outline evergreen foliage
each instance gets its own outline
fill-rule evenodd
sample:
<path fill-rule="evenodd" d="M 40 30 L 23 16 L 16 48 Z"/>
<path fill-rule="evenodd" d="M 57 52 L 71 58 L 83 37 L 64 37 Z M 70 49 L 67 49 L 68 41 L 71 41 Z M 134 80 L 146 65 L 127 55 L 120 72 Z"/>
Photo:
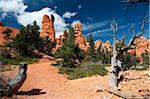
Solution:
<path fill-rule="evenodd" d="M 76 67 L 78 63 L 82 61 L 84 58 L 84 53 L 82 49 L 81 50 L 77 44 L 75 44 L 75 42 L 74 31 L 72 27 L 70 27 L 69 32 L 66 36 L 66 38 L 64 39 L 62 47 L 59 48 L 56 53 L 56 56 L 62 58 L 61 62 L 58 62 L 64 67 Z"/>
<path fill-rule="evenodd" d="M 20 33 L 18 34 L 17 35 L 14 39 L 12 43 L 14 48 L 15 48 L 18 53 L 22 56 L 27 56 L 31 57 L 35 55 L 34 54 L 33 51 L 36 50 L 41 51 L 46 53 L 50 53 L 53 46 L 54 46 L 48 37 L 44 38 L 40 38 L 40 34 L 39 29 L 40 29 L 35 20 L 33 23 L 33 25 L 30 24 L 26 26 L 24 26 L 20 29 Z"/>
<path fill-rule="evenodd" d="M 89 61 L 95 62 L 97 57 L 96 58 L 96 53 L 95 46 L 94 39 L 92 35 L 93 34 L 90 34 L 88 39 L 89 45 L 88 51 L 86 57 L 87 58 L 84 60 Z"/>
<path fill-rule="evenodd" d="M 144 64 L 149 65 L 150 65 L 150 53 L 148 52 L 142 54 L 143 62 Z"/>

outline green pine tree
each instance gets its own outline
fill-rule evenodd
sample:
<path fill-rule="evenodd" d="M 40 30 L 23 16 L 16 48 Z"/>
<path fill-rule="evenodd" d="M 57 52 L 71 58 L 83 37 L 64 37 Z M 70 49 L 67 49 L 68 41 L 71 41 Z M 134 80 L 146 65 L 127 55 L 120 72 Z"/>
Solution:
<path fill-rule="evenodd" d="M 83 50 L 80 49 L 75 43 L 74 31 L 72 27 L 69 29 L 69 33 L 65 36 L 67 37 L 64 39 L 62 47 L 61 47 L 57 50 L 56 55 L 61 58 L 62 58 L 62 61 L 59 63 L 61 63 L 63 67 L 68 67 L 73 68 L 71 67 L 76 67 L 78 62 L 77 61 L 81 62 L 82 59 L 84 59 L 84 54 Z"/>
<path fill-rule="evenodd" d="M 16 50 L 21 56 L 30 56 L 28 57 L 34 56 L 34 54 L 33 50 L 37 50 L 43 52 L 47 54 L 50 54 L 51 50 L 54 45 L 47 37 L 45 38 L 41 38 L 40 35 L 39 29 L 40 29 L 35 20 L 32 25 L 30 24 L 26 26 L 24 26 L 20 29 L 20 33 L 18 34 L 17 35 L 14 39 L 13 42 L 13 46 Z"/>
<path fill-rule="evenodd" d="M 90 34 L 88 39 L 89 43 L 89 47 L 87 56 L 87 60 L 90 61 L 96 61 L 96 53 L 94 40 L 92 34 Z"/>

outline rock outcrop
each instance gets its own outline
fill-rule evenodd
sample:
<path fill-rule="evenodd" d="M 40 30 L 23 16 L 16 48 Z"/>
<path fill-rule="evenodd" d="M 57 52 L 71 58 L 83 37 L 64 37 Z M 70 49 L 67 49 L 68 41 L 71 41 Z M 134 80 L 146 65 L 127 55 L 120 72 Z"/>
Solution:
<path fill-rule="evenodd" d="M 111 52 L 112 50 L 112 46 L 109 41 L 104 42 L 104 44 L 101 40 L 97 40 L 96 42 L 95 40 L 95 47 L 96 51 L 100 46 L 102 48 L 104 52 Z"/>
<path fill-rule="evenodd" d="M 79 45 L 79 47 L 85 51 L 87 51 L 88 47 L 88 43 L 86 39 L 82 33 L 82 24 L 80 23 L 76 23 L 76 25 L 75 23 L 73 27 L 75 34 L 74 33 L 75 39 L 75 43 Z M 56 38 L 56 50 L 60 47 L 61 47 L 63 43 L 62 39 L 63 40 L 67 34 L 67 33 L 66 29 L 63 34 L 58 37 L 60 38 Z"/>
<path fill-rule="evenodd" d="M 113 51 L 112 50 L 112 44 L 111 46 L 110 41 L 106 41 L 105 43 L 102 43 L 102 48 L 103 46 L 104 51 L 109 52 Z"/>
<path fill-rule="evenodd" d="M 136 39 L 134 43 L 136 44 L 135 47 L 136 56 L 142 61 L 139 63 L 143 63 L 142 54 L 142 53 L 149 52 L 150 52 L 150 40 L 147 39 L 142 36 L 141 37 Z"/>
<path fill-rule="evenodd" d="M 56 45 L 55 50 L 56 50 L 61 47 L 63 43 L 63 38 L 64 40 L 67 34 L 67 31 L 65 30 L 63 34 L 58 37 L 60 38 L 56 38 Z"/>
<path fill-rule="evenodd" d="M 19 34 L 19 30 L 15 28 L 7 26 L 2 26 L 4 25 L 0 26 L 0 45 L 3 45 L 4 41 L 5 43 L 4 36 L 2 33 L 4 31 L 8 29 L 12 30 L 11 37 L 14 38 L 15 37 L 18 32 Z"/>
<path fill-rule="evenodd" d="M 95 47 L 96 51 L 101 45 L 102 47 L 102 43 L 104 43 L 100 40 L 97 40 L 96 42 L 95 40 Z"/>
<path fill-rule="evenodd" d="M 55 35 L 54 22 L 54 16 L 52 15 L 49 17 L 48 15 L 44 15 L 42 19 L 42 30 L 40 34 L 40 37 L 49 37 L 53 43 L 54 41 L 55 43 Z"/>
<path fill-rule="evenodd" d="M 79 47 L 85 51 L 87 51 L 88 47 L 88 43 L 87 43 L 86 39 L 82 33 L 82 24 L 80 23 L 76 23 L 76 25 L 75 23 L 73 27 L 75 34 L 75 43 L 79 45 Z"/>

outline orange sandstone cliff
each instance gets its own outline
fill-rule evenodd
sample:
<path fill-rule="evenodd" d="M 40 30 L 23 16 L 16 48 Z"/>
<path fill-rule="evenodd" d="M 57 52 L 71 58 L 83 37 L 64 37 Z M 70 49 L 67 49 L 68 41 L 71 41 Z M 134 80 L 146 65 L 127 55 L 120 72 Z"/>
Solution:
<path fill-rule="evenodd" d="M 112 50 L 112 46 L 109 41 L 104 42 L 104 44 L 101 40 L 97 40 L 96 42 L 95 40 L 95 47 L 96 51 L 100 46 L 102 48 L 104 52 L 111 52 Z"/>
<path fill-rule="evenodd" d="M 82 33 L 82 24 L 80 23 L 76 23 L 76 25 L 75 23 L 73 27 L 75 34 L 74 33 L 75 39 L 75 43 L 79 45 L 79 47 L 85 51 L 87 51 L 88 47 L 88 43 L 86 39 Z M 58 37 L 60 38 L 56 38 L 56 49 L 57 49 L 62 46 L 63 42 L 62 41 L 65 37 L 67 35 L 67 31 L 65 30 L 63 34 Z"/>
<path fill-rule="evenodd" d="M 75 43 L 79 45 L 79 47 L 85 51 L 87 51 L 88 47 L 88 45 L 87 41 L 85 37 L 82 33 L 82 24 L 80 23 L 76 23 L 76 25 L 75 23 L 73 27 L 75 34 Z"/>
<path fill-rule="evenodd" d="M 150 52 L 150 40 L 147 39 L 142 36 L 141 37 L 136 39 L 134 43 L 136 44 L 135 47 L 136 56 L 142 61 L 139 63 L 143 63 L 142 54 L 143 53 Z"/>
<path fill-rule="evenodd" d="M 55 35 L 54 22 L 54 16 L 52 15 L 49 17 L 48 15 L 44 15 L 42 19 L 42 30 L 40 34 L 40 37 L 46 37 L 46 36 L 50 38 L 52 42 L 55 42 Z"/>
<path fill-rule="evenodd" d="M 14 37 L 15 37 L 18 32 L 19 34 L 19 30 L 15 28 L 7 26 L 4 26 L 0 25 L 0 45 L 3 45 L 4 41 L 5 43 L 4 36 L 2 33 L 4 31 L 8 29 L 11 29 L 12 31 L 11 36 Z"/>

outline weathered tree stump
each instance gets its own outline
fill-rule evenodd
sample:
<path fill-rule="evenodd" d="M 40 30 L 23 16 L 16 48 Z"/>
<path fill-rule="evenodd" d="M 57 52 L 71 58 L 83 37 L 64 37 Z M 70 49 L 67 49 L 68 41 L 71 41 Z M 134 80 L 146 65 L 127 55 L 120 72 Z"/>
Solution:
<path fill-rule="evenodd" d="M 18 73 L 16 77 L 8 81 L 7 80 L 6 87 L 0 88 L 0 96 L 12 96 L 12 95 L 17 93 L 17 92 L 21 87 L 26 79 L 27 75 L 26 73 L 27 71 L 27 64 L 25 63 L 21 63 L 19 69 Z"/>

